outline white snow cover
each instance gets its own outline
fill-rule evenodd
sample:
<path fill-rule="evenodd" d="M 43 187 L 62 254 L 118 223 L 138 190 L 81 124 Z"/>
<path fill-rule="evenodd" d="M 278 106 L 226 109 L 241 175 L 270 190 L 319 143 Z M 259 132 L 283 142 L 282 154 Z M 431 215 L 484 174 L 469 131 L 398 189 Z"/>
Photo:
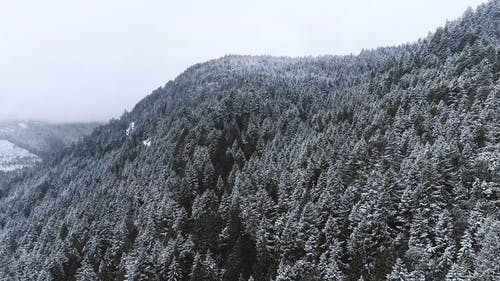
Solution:
<path fill-rule="evenodd" d="M 125 133 L 126 133 L 127 137 L 128 136 L 132 133 L 135 128 L 135 122 L 131 122 Z"/>
<path fill-rule="evenodd" d="M 151 145 L 151 141 L 149 138 L 145 140 L 143 140 L 143 145 L 147 147 L 150 147 Z"/>
<path fill-rule="evenodd" d="M 22 168 L 31 166 L 42 160 L 38 157 L 25 149 L 19 147 L 8 141 L 4 140 L 0 140 L 0 171 L 11 171 Z"/>

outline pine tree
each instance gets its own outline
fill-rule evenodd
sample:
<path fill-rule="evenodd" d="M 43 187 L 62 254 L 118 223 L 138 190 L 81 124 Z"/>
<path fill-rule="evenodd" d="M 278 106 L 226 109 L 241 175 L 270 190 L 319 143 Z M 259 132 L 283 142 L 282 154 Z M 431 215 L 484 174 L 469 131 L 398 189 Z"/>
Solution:
<path fill-rule="evenodd" d="M 85 260 L 82 265 L 78 270 L 76 274 L 76 280 L 79 281 L 97 281 L 98 279 L 98 277 L 96 273 L 92 267 L 88 262 L 89 261 Z"/>
<path fill-rule="evenodd" d="M 276 281 L 292 281 L 296 280 L 298 281 L 298 274 L 293 267 L 288 264 L 283 260 L 282 259 L 278 267 Z"/>
<path fill-rule="evenodd" d="M 500 251 L 500 234 L 500 221 L 492 218 L 486 218 L 481 224 L 478 234 L 480 249 L 475 260 L 475 266 L 474 279 L 481 280 L 497 280 L 500 276 L 500 257 L 498 254 Z"/>
<path fill-rule="evenodd" d="M 275 271 L 276 264 L 275 257 L 276 247 L 275 234 L 274 229 L 270 222 L 263 216 L 259 225 L 259 228 L 256 234 L 256 240 L 255 244 L 257 257 L 256 271 L 256 276 L 260 279 L 269 279 Z"/>
<path fill-rule="evenodd" d="M 212 256 L 211 252 L 209 251 L 208 251 L 203 262 L 204 272 L 204 280 L 213 281 L 221 280 L 222 276 L 222 272 L 221 272 Z"/>
<path fill-rule="evenodd" d="M 467 271 L 466 269 L 455 263 L 454 263 L 446 275 L 445 281 L 468 281 L 472 280 L 471 276 Z"/>
<path fill-rule="evenodd" d="M 404 281 L 408 280 L 409 274 L 400 258 L 399 257 L 396 261 L 396 263 L 394 264 L 392 272 L 387 276 L 387 280 L 390 281 Z"/>
<path fill-rule="evenodd" d="M 194 257 L 190 275 L 190 280 L 195 281 L 203 281 L 205 276 L 204 267 L 201 255 L 198 253 L 196 253 Z"/>
<path fill-rule="evenodd" d="M 339 265 L 340 258 L 341 248 L 340 242 L 334 240 L 326 252 L 322 254 L 320 259 L 319 268 L 321 275 L 322 280 L 334 280 L 341 281 L 345 280 L 344 274 L 342 272 Z"/>
<path fill-rule="evenodd" d="M 441 273 L 439 278 L 443 278 L 444 274 L 450 267 L 453 261 L 455 252 L 456 252 L 453 237 L 453 228 L 452 219 L 450 214 L 447 210 L 443 210 L 439 216 L 435 228 L 435 246 L 430 249 L 436 257 L 436 270 Z"/>
<path fill-rule="evenodd" d="M 168 268 L 167 280 L 170 281 L 177 281 L 182 280 L 182 270 L 179 263 L 178 262 L 176 257 L 174 256 Z"/>

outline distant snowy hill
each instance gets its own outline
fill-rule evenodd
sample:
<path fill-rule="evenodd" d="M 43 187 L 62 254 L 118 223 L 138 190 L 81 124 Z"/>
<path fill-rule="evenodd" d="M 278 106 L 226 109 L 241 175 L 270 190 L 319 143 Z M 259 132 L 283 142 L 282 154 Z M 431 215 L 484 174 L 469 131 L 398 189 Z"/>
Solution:
<path fill-rule="evenodd" d="M 25 122 L 11 121 L 13 122 L 0 122 L 0 171 L 9 171 L 32 166 L 41 161 L 50 154 L 71 144 L 77 141 L 84 136 L 90 134 L 94 128 L 99 124 L 95 123 L 79 123 L 57 124 L 31 121 Z"/>
<path fill-rule="evenodd" d="M 10 142 L 5 140 L 0 140 L 0 171 L 11 171 L 22 168 L 31 166 L 42 160 L 38 156 L 32 153 L 25 149 L 21 148 Z"/>

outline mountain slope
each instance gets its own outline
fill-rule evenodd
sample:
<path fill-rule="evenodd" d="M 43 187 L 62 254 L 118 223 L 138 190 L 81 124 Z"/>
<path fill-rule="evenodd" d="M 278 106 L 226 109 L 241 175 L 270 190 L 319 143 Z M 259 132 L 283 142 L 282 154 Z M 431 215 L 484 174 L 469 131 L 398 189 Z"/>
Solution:
<path fill-rule="evenodd" d="M 133 111 L 99 128 L 77 145 L 62 152 L 45 168 L 5 184 L 0 195 L 0 278 L 11 280 L 247 280 L 251 277 L 256 280 L 359 280 L 441 280 L 454 278 L 495 280 L 500 272 L 498 255 L 500 227 L 498 207 L 499 171 L 499 151 L 500 1 L 491 1 L 416 43 L 364 52 L 357 56 L 305 58 L 285 58 L 230 56 L 194 66 L 140 102 Z"/>

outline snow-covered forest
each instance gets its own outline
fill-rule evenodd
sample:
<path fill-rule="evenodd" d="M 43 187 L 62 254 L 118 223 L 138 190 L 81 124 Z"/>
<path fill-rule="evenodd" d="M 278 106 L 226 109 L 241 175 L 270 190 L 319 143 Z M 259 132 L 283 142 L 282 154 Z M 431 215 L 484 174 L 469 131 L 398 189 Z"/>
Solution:
<path fill-rule="evenodd" d="M 82 141 L 57 154 L 41 169 L 24 171 L 22 175 L 0 185 L 0 280 L 317 280 L 500 280 L 500 214 L 499 210 L 500 164 L 500 0 L 491 0 L 414 43 L 365 51 L 356 56 L 335 56 L 295 58 L 230 56 L 195 65 L 138 103 L 133 110 L 97 129 Z"/>

